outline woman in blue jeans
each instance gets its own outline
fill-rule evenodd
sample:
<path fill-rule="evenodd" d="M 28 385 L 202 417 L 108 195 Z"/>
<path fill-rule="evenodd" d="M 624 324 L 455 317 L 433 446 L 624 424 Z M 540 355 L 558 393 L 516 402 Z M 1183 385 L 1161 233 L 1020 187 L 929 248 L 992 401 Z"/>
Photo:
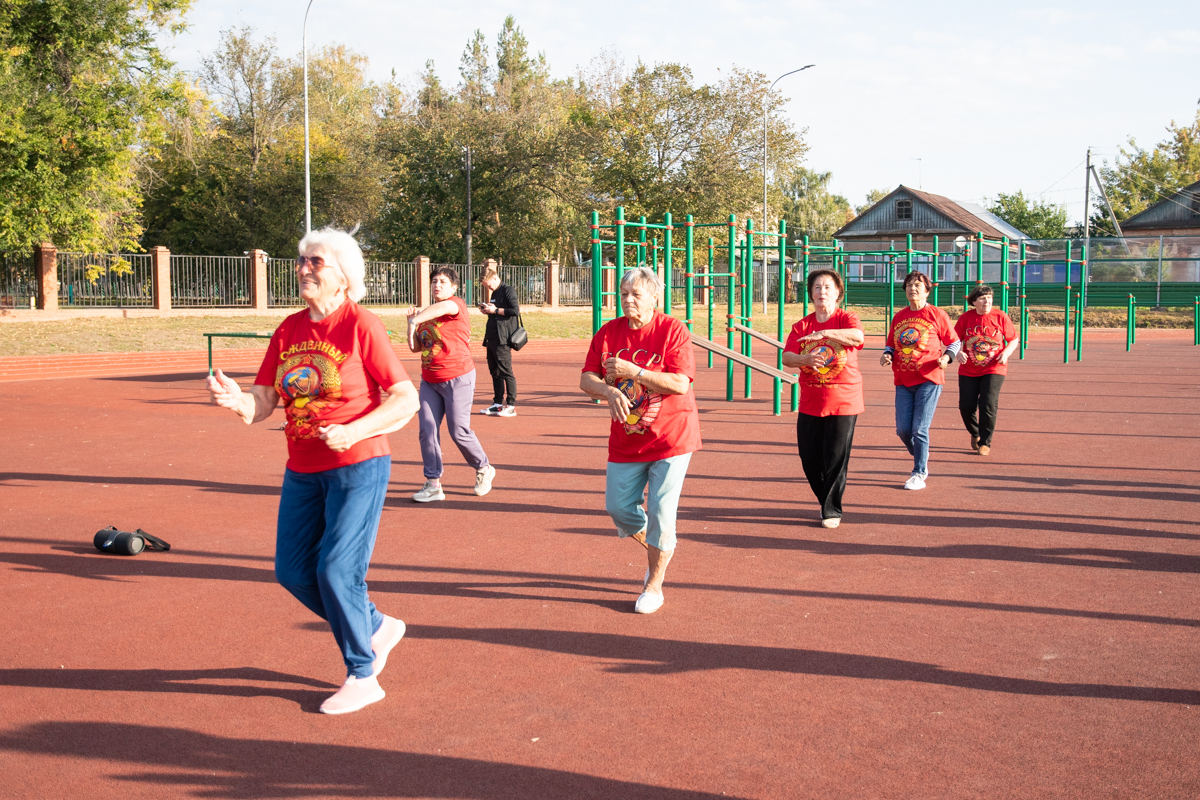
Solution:
<path fill-rule="evenodd" d="M 402 427 L 418 409 L 418 396 L 392 346 L 382 321 L 356 303 L 365 295 L 363 255 L 354 239 L 345 232 L 326 229 L 310 232 L 300 243 L 296 268 L 300 295 L 309 307 L 286 318 L 275 331 L 253 386 L 246 391 L 219 369 L 207 382 L 213 403 L 236 413 L 247 425 L 268 419 L 281 401 L 285 407 L 288 460 L 280 496 L 276 538 L 275 573 L 278 581 L 311 611 L 328 622 L 346 665 L 347 677 L 341 689 L 321 704 L 321 713 L 342 714 L 358 710 L 385 697 L 378 680 L 389 653 L 405 634 L 404 622 L 381 613 L 369 599 L 366 578 L 390 476 L 391 458 L 387 434 Z"/>
<path fill-rule="evenodd" d="M 880 364 L 893 368 L 896 391 L 895 402 L 897 434 L 914 459 L 913 470 L 904 485 L 904 489 L 917 490 L 925 488 L 928 475 L 929 431 L 944 382 L 944 370 L 962 347 L 947 314 L 926 301 L 933 284 L 925 274 L 913 271 L 904 278 L 904 290 L 909 304 L 894 316 L 888 329 L 885 348 Z"/>

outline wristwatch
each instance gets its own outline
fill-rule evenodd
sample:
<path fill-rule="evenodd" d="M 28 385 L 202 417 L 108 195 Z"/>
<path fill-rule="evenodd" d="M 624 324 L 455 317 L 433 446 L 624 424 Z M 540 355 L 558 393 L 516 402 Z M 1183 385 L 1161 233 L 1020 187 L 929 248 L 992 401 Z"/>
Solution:
<path fill-rule="evenodd" d="M 639 371 L 635 377 L 635 380 L 640 380 L 644 372 L 644 368 L 639 368 Z"/>

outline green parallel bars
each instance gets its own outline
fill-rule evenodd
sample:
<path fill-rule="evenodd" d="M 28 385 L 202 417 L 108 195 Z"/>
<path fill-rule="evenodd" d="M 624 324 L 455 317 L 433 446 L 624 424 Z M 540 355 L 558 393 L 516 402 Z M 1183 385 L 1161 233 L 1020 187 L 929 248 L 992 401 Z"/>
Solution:
<path fill-rule="evenodd" d="M 616 316 L 621 316 L 620 299 L 620 284 L 624 276 L 625 268 L 625 229 L 624 208 L 619 206 L 616 209 L 615 231 L 614 284 L 615 299 L 614 303 Z"/>
<path fill-rule="evenodd" d="M 1069 341 L 1071 298 L 1071 260 L 1072 243 L 1068 240 L 1065 244 L 1065 281 L 1064 285 L 1065 295 L 1064 338 L 1064 363 L 1069 363 Z"/>
<path fill-rule="evenodd" d="M 1194 318 L 1193 322 L 1194 328 L 1194 346 L 1200 346 L 1200 296 L 1195 297 L 1194 310 Z"/>
<path fill-rule="evenodd" d="M 1128 294 L 1127 317 L 1126 340 L 1126 350 L 1129 351 L 1134 341 L 1134 332 L 1136 327 L 1135 314 L 1135 308 L 1136 300 L 1134 294 Z"/>
<path fill-rule="evenodd" d="M 1082 360 L 1082 347 L 1083 309 L 1083 300 L 1082 291 L 1075 292 L 1075 314 L 1073 330 L 1074 330 L 1074 347 L 1076 354 L 1076 361 Z"/>
<path fill-rule="evenodd" d="M 745 257 L 742 261 L 742 324 L 748 327 L 754 327 L 754 321 L 750 318 L 754 316 L 754 220 L 747 217 L 746 225 Z M 754 372 L 750 367 L 742 367 L 745 374 L 743 380 L 745 399 L 750 399 Z M 742 333 L 742 355 L 749 358 L 754 356 L 754 342 L 750 337 L 749 333 Z"/>
<path fill-rule="evenodd" d="M 1009 239 L 1005 235 L 1002 239 L 1001 262 L 1001 311 L 1007 314 L 1009 303 L 1009 263 L 1008 259 L 1009 247 Z"/>
<path fill-rule="evenodd" d="M 736 290 L 737 260 L 736 246 L 737 228 L 737 220 L 735 215 L 730 214 L 728 224 L 728 281 L 727 348 L 733 351 L 735 346 L 734 337 L 735 304 Z M 726 397 L 727 401 L 733 401 L 734 361 L 727 359 L 727 388 Z"/>
<path fill-rule="evenodd" d="M 602 305 L 603 301 L 602 292 L 602 276 L 603 268 L 602 249 L 599 222 L 599 212 L 593 211 L 591 215 L 591 223 L 592 237 L 591 241 L 592 263 L 592 290 L 593 296 L 592 323 L 593 335 L 598 331 L 602 324 Z"/>
<path fill-rule="evenodd" d="M 1020 314 L 1018 330 L 1020 339 L 1019 352 L 1019 358 L 1023 360 L 1027 344 L 1028 334 L 1028 315 L 1026 289 L 1027 245 L 1023 239 L 1020 244 L 1019 255 L 1020 262 L 1019 267 L 1019 288 Z"/>
<path fill-rule="evenodd" d="M 639 237 L 637 245 L 637 262 L 635 266 L 640 267 L 647 264 L 647 236 L 646 217 L 643 215 L 639 217 L 640 228 Z"/>
<path fill-rule="evenodd" d="M 938 301 L 939 297 L 938 287 L 940 282 L 938 276 L 938 272 L 940 260 L 939 247 L 939 237 L 935 234 L 932 238 L 932 253 L 931 268 L 933 283 L 933 304 L 935 307 L 939 305 Z"/>
<path fill-rule="evenodd" d="M 779 257 L 777 294 L 778 316 L 778 341 L 784 342 L 785 309 L 786 255 L 786 221 L 781 219 L 779 223 L 778 253 Z M 782 383 L 780 378 L 776 377 L 773 380 L 773 414 L 777 416 L 781 415 L 781 403 Z M 782 371 L 783 367 L 782 359 L 783 349 L 778 349 L 776 354 L 777 368 Z M 764 251 L 764 283 L 766 283 L 766 260 Z"/>
<path fill-rule="evenodd" d="M 689 332 L 694 332 L 693 316 L 694 272 L 694 222 L 692 214 L 687 214 L 685 224 L 685 281 L 686 303 L 685 308 L 686 322 Z"/>
<path fill-rule="evenodd" d="M 663 272 L 663 298 L 664 310 L 667 315 L 672 315 L 672 276 L 673 262 L 672 239 L 672 217 L 670 212 L 665 212 L 663 218 L 664 231 Z M 688 315 L 689 331 L 691 315 L 689 311 Z"/>
<path fill-rule="evenodd" d="M 810 265 L 810 258 L 809 235 L 803 236 L 803 249 L 802 253 L 803 261 L 803 301 L 803 306 L 802 317 L 808 316 L 808 301 L 807 284 Z"/>

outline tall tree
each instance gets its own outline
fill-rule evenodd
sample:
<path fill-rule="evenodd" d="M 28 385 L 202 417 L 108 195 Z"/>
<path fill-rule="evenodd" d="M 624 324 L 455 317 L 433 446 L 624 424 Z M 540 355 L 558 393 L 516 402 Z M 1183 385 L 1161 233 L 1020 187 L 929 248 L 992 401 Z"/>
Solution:
<path fill-rule="evenodd" d="M 188 114 L 172 117 L 173 145 L 145 167 L 147 244 L 164 244 L 179 252 L 237 254 L 254 247 L 276 254 L 290 254 L 304 231 L 303 88 L 300 60 L 279 58 L 272 38 L 257 43 L 252 30 L 245 28 L 224 32 L 219 50 L 203 62 L 196 99 Z M 381 211 L 384 167 L 374 142 L 383 91 L 366 78 L 366 59 L 338 45 L 313 53 L 309 60 L 313 225 L 334 224 L 347 228 L 360 223 L 370 226 Z"/>
<path fill-rule="evenodd" d="M 6 0 L 0 4 L 0 249 L 24 250 L 41 241 L 53 241 L 62 249 L 113 250 L 134 247 L 140 231 L 136 160 L 159 141 L 161 132 L 154 124 L 166 109 L 181 101 L 181 86 L 171 65 L 158 48 L 155 35 L 167 29 L 179 30 L 181 17 L 191 0 Z"/>
<path fill-rule="evenodd" d="M 1027 198 L 1020 190 L 1015 194 L 999 194 L 994 202 L 988 207 L 988 211 L 1004 220 L 1033 239 L 1052 239 L 1066 237 L 1067 213 L 1065 206 L 1041 202 Z"/>
<path fill-rule="evenodd" d="M 1134 138 L 1130 138 L 1113 165 L 1104 165 L 1100 169 L 1114 213 L 1119 220 L 1123 220 L 1170 196 L 1172 192 L 1200 179 L 1200 103 L 1194 121 L 1189 125 L 1177 125 L 1173 120 L 1167 128 L 1168 136 L 1148 151 L 1138 146 Z M 1101 235 L 1116 235 L 1101 200 L 1093 200 L 1089 212 L 1094 229 Z"/>
<path fill-rule="evenodd" d="M 808 235 L 811 240 L 828 240 L 840 228 L 855 216 L 847 199 L 828 190 L 832 172 L 821 173 L 801 167 L 796 170 L 782 188 L 784 200 L 784 217 L 787 221 L 789 235 L 797 241 Z"/>
<path fill-rule="evenodd" d="M 591 82 L 588 148 L 593 190 L 602 206 L 624 206 L 628 215 L 658 215 L 665 211 L 715 218 L 731 212 L 756 218 L 761 215 L 763 110 L 767 111 L 769 169 L 776 174 L 789 174 L 799 165 L 806 149 L 801 136 L 781 114 L 783 99 L 779 94 L 767 95 L 768 82 L 762 74 L 736 70 L 715 85 L 695 86 L 691 70 L 681 64 L 661 64 L 651 67 L 640 62 L 628 76 L 617 77 L 611 64 L 600 63 Z M 776 181 L 771 184 L 770 204 L 777 210 L 782 202 L 782 185 Z"/>

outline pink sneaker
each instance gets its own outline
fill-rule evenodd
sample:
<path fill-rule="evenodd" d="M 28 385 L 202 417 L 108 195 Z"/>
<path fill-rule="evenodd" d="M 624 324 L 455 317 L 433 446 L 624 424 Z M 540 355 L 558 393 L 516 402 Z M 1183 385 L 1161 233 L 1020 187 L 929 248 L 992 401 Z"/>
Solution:
<path fill-rule="evenodd" d="M 366 678 L 357 678 L 351 675 L 336 693 L 324 701 L 320 707 L 320 712 L 328 715 L 344 714 L 354 712 L 381 700 L 385 697 L 385 693 L 374 676 Z"/>
<path fill-rule="evenodd" d="M 371 643 L 375 655 L 373 676 L 377 678 L 384 668 L 390 651 L 404 636 L 406 629 L 405 623 L 401 620 L 384 615 L 383 622 L 380 627 L 372 636 Z"/>

